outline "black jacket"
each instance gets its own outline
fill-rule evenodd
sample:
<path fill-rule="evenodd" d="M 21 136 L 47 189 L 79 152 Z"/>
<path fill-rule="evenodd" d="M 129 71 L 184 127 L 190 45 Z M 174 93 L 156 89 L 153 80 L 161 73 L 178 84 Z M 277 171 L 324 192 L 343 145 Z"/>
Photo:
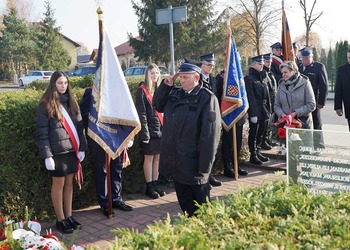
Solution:
<path fill-rule="evenodd" d="M 37 112 L 36 125 L 36 141 L 38 148 L 39 152 L 39 156 L 43 159 L 51 157 L 55 155 L 65 154 L 71 152 L 75 152 L 72 142 L 69 135 L 63 126 L 61 122 L 57 119 L 49 118 L 46 110 L 46 103 L 43 101 L 39 103 Z M 83 124 L 82 120 L 81 115 L 78 115 L 75 120 L 71 117 L 77 131 L 80 143 L 79 151 L 83 151 L 87 150 L 87 143 Z M 61 95 L 61 104 L 68 110 L 68 97 Z"/>
<path fill-rule="evenodd" d="M 313 88 L 314 94 L 315 94 L 316 104 L 325 105 L 328 92 L 328 78 L 325 66 L 321 63 L 315 62 L 313 62 L 304 69 L 302 64 L 299 65 L 299 69 L 300 73 L 301 73 L 308 77 L 310 81 Z"/>
<path fill-rule="evenodd" d="M 169 86 L 162 82 L 154 94 L 153 105 L 158 112 L 164 112 L 164 122 L 162 139 L 161 144 L 160 163 L 159 170 L 161 175 L 166 176 L 170 176 L 177 182 L 187 185 L 195 185 L 207 183 L 214 162 L 215 156 L 220 138 L 221 124 L 221 118 L 219 105 L 217 99 L 213 93 L 205 88 L 200 84 L 193 89 L 190 94 L 185 94 L 182 88 Z"/>
<path fill-rule="evenodd" d="M 344 103 L 344 108 L 345 118 L 349 119 L 350 117 L 350 64 L 346 63 L 338 68 L 336 81 L 335 86 L 334 110 L 341 109 L 342 109 Z"/>
<path fill-rule="evenodd" d="M 244 77 L 249 105 L 248 113 L 250 117 L 256 117 L 260 120 L 269 120 L 271 113 L 271 107 L 269 93 L 267 84 L 266 79 L 262 80 L 261 73 L 250 66 L 248 74 Z"/>
<path fill-rule="evenodd" d="M 139 88 L 138 89 L 135 95 L 136 99 L 136 103 L 135 104 L 137 110 L 141 125 L 141 131 L 140 133 L 141 141 L 149 141 L 151 137 L 152 138 L 161 138 L 162 134 L 161 130 L 162 126 L 158 117 L 153 107 L 147 97 L 143 89 Z"/>

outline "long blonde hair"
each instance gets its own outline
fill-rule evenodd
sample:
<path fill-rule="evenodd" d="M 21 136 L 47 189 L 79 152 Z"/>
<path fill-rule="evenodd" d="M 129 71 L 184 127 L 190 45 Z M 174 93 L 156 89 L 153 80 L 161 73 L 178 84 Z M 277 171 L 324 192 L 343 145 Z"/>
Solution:
<path fill-rule="evenodd" d="M 42 102 L 46 103 L 46 109 L 49 117 L 52 118 L 56 118 L 60 120 L 64 119 L 63 118 L 63 114 L 62 113 L 60 100 L 59 96 L 60 96 L 59 92 L 57 91 L 56 84 L 57 79 L 61 77 L 62 76 L 66 78 L 68 83 L 68 87 L 66 91 L 68 95 L 69 99 L 69 103 L 68 112 L 72 117 L 72 119 L 75 119 L 78 114 L 80 113 L 79 106 L 74 96 L 72 89 L 70 85 L 69 77 L 62 71 L 55 71 L 52 75 L 50 79 L 50 82 L 45 91 L 41 100 L 41 102 Z"/>
<path fill-rule="evenodd" d="M 149 64 L 146 70 L 145 77 L 144 85 L 148 90 L 152 95 L 153 93 L 157 87 L 160 83 L 161 82 L 160 71 L 157 65 L 153 63 L 152 63 L 150 64 Z M 158 78 L 156 82 L 154 83 L 152 82 L 151 75 L 151 70 L 155 68 L 157 70 L 158 74 Z"/>

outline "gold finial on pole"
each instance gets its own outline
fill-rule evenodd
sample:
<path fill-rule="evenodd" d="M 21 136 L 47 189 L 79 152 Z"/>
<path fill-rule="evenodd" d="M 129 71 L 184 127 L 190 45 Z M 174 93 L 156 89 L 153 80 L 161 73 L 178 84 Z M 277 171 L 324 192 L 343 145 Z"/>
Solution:
<path fill-rule="evenodd" d="M 103 12 L 102 8 L 101 8 L 103 4 L 103 0 L 95 0 L 96 2 L 96 4 L 98 7 L 96 11 L 98 15 L 98 19 L 101 20 L 102 20 L 102 16 Z"/>

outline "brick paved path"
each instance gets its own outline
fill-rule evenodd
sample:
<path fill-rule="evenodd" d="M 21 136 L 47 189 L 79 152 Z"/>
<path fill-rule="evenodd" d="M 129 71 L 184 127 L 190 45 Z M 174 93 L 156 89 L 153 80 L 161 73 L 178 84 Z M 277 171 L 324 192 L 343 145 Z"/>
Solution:
<path fill-rule="evenodd" d="M 76 234 L 75 244 L 82 246 L 97 246 L 101 249 L 105 249 L 107 246 L 115 241 L 116 234 L 110 231 L 115 228 L 133 228 L 141 232 L 149 225 L 156 221 L 166 219 L 168 212 L 172 220 L 176 218 L 178 214 L 182 212 L 178 204 L 174 189 L 170 188 L 163 188 L 167 192 L 166 196 L 154 200 L 149 198 L 143 194 L 128 194 L 123 196 L 124 201 L 135 209 L 130 212 L 124 212 L 114 208 L 115 217 L 111 219 L 109 219 L 103 215 L 98 205 L 75 211 L 73 211 L 73 215 L 83 226 L 81 230 Z M 250 166 L 244 167 L 249 171 L 249 175 L 240 178 L 236 181 L 221 175 L 216 177 L 224 184 L 219 187 L 214 187 L 211 191 L 211 199 L 221 199 L 226 195 L 236 193 L 240 187 L 249 186 L 258 186 L 264 183 L 279 179 L 284 179 L 287 177 L 274 174 L 274 170 L 284 170 L 284 162 L 280 160 L 276 160 L 272 159 L 268 165 L 260 168 Z M 54 222 L 42 224 L 43 230 L 43 234 L 47 228 L 52 228 L 54 234 L 64 241 L 68 243 L 73 235 L 61 235 L 54 227 Z"/>

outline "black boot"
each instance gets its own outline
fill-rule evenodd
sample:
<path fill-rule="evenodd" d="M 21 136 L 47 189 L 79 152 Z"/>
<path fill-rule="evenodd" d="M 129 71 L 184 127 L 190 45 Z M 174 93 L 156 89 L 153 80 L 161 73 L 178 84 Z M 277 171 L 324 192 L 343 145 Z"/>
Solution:
<path fill-rule="evenodd" d="M 225 161 L 224 166 L 224 176 L 231 178 L 235 177 L 234 176 L 234 174 L 233 165 L 231 161 L 227 163 Z"/>
<path fill-rule="evenodd" d="M 263 163 L 258 157 L 256 152 L 251 152 L 250 157 L 250 163 L 251 163 L 258 165 L 262 165 Z"/>
<path fill-rule="evenodd" d="M 157 185 L 157 180 L 156 180 L 154 181 L 153 182 L 154 189 L 160 196 L 161 197 L 162 197 L 166 195 L 166 192 L 160 189 Z"/>
<path fill-rule="evenodd" d="M 244 170 L 239 167 L 238 168 L 238 173 L 241 177 L 242 176 L 248 175 L 248 171 Z"/>
<path fill-rule="evenodd" d="M 154 199 L 156 199 L 160 197 L 160 195 L 155 191 L 154 186 L 152 181 L 147 183 L 146 184 L 146 190 L 145 194 L 151 198 Z"/>
<path fill-rule="evenodd" d="M 210 174 L 209 179 L 209 184 L 213 186 L 221 186 L 222 184 L 222 183 Z"/>
<path fill-rule="evenodd" d="M 258 159 L 262 161 L 263 162 L 268 162 L 270 159 L 269 158 L 264 156 L 259 152 L 257 152 L 257 155 Z"/>

